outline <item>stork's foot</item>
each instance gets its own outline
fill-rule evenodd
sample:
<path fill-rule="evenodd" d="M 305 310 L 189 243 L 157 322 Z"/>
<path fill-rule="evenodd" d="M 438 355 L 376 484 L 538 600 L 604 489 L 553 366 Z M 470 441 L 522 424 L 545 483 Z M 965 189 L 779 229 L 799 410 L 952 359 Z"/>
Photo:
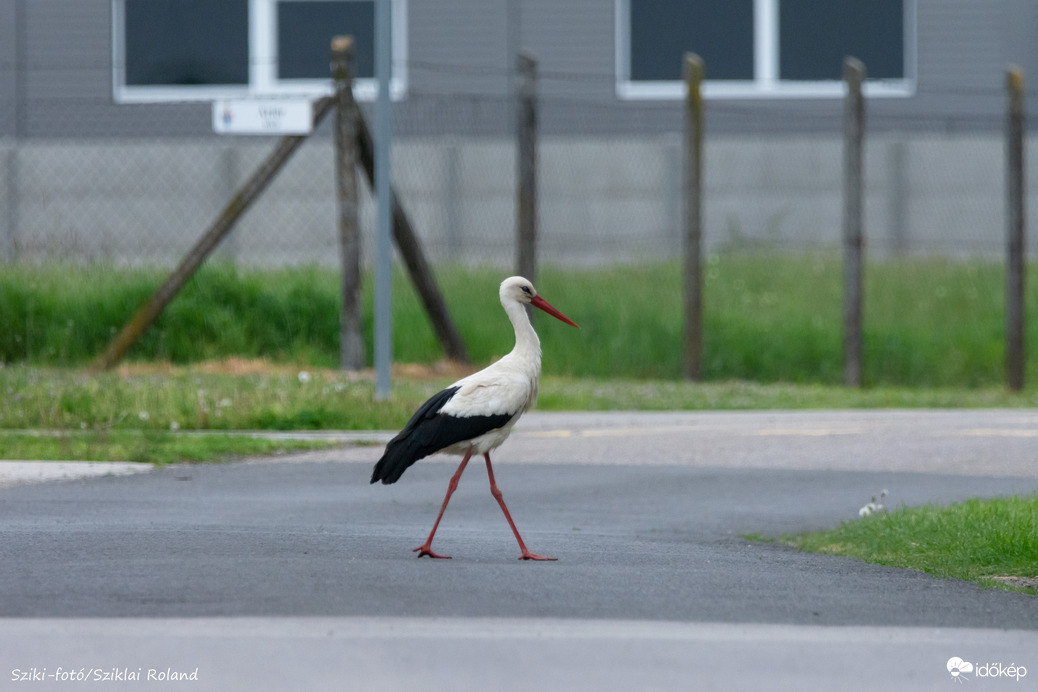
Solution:
<path fill-rule="evenodd" d="M 427 556 L 437 559 L 452 559 L 451 556 L 441 555 L 433 552 L 429 544 L 426 544 L 417 548 L 413 549 L 413 552 L 419 552 L 418 557 Z"/>
<path fill-rule="evenodd" d="M 524 560 L 547 561 L 556 561 L 557 558 L 541 556 L 528 551 L 524 550 L 522 555 L 517 559 Z"/>

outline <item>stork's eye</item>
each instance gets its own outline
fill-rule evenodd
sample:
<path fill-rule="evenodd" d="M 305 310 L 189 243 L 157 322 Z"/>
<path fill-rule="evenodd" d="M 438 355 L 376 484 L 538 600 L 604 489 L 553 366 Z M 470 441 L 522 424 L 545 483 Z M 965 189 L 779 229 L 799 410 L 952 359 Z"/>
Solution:
<path fill-rule="evenodd" d="M 532 292 L 529 286 L 525 285 L 521 287 L 521 290 L 525 293 L 532 296 Z"/>

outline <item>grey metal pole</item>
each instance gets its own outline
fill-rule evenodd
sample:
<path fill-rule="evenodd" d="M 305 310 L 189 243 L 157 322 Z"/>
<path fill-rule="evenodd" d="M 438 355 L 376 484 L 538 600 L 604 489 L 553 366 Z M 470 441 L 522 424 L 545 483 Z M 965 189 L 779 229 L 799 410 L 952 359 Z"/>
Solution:
<path fill-rule="evenodd" d="M 375 171 L 376 217 L 375 312 L 374 355 L 376 375 L 375 399 L 380 400 L 388 399 L 391 393 L 392 331 L 391 261 L 392 257 L 391 152 L 392 122 L 392 104 L 390 91 L 391 59 L 391 0 L 378 0 L 375 9 L 375 67 L 379 89 L 376 107 Z"/>

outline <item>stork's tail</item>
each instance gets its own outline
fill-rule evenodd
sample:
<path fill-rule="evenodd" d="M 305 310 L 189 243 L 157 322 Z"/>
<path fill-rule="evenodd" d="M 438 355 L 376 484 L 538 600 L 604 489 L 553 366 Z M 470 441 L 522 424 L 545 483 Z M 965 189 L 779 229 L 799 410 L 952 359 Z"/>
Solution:
<path fill-rule="evenodd" d="M 421 453 L 420 446 L 410 437 L 398 436 L 389 443 L 381 459 L 375 464 L 370 481 L 372 484 L 380 481 L 384 484 L 393 484 L 401 477 L 405 470 L 415 463 L 419 459 L 426 455 Z"/>

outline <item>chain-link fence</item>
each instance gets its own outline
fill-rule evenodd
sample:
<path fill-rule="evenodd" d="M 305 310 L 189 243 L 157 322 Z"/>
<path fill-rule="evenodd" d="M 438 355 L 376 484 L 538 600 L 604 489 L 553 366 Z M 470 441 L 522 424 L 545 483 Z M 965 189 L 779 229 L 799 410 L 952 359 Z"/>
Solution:
<path fill-rule="evenodd" d="M 24 139 L 1 142 L 0 249 L 7 262 L 89 261 L 170 266 L 185 252 L 275 143 L 270 137 L 181 136 L 164 138 Z M 616 104 L 542 96 L 539 105 L 538 167 L 540 254 L 542 261 L 586 265 L 665 260 L 680 251 L 682 104 L 645 104 L 645 116 L 660 127 L 626 132 L 614 123 Z M 837 249 L 841 219 L 841 116 L 831 103 L 806 101 L 789 105 L 783 118 L 801 122 L 796 132 L 774 131 L 775 108 L 755 114 L 754 104 L 708 103 L 706 116 L 704 228 L 707 253 L 744 249 L 809 251 Z M 953 257 L 999 257 L 1005 242 L 1004 142 L 997 126 L 951 131 L 921 119 L 869 118 L 866 140 L 866 245 L 873 260 L 913 254 Z M 510 267 L 515 257 L 516 161 L 511 98 L 482 96 L 439 97 L 413 94 L 406 101 L 407 121 L 394 141 L 393 176 L 399 194 L 432 261 Z M 325 125 L 305 143 L 220 248 L 220 255 L 248 266 L 335 262 L 336 253 L 332 140 Z M 362 194 L 362 228 L 368 251 L 373 231 L 373 207 L 366 192 Z M 742 123 L 739 132 L 710 126 L 735 119 Z M 628 103 L 624 118 L 638 121 L 640 106 Z"/>
<path fill-rule="evenodd" d="M 31 136 L 0 141 L 0 265 L 74 263 L 174 268 L 276 145 L 276 137 L 218 137 L 198 127 L 199 105 L 171 104 L 146 110 L 169 136 Z M 884 336 L 885 322 L 912 320 L 925 328 L 930 302 L 991 293 L 1000 282 L 1006 244 L 1006 155 L 1002 119 L 969 114 L 979 98 L 1002 103 L 1006 96 L 995 87 L 984 94 L 944 95 L 949 110 L 940 117 L 866 105 L 864 234 L 866 253 L 866 358 L 874 360 L 900 336 Z M 541 266 L 583 267 L 608 274 L 620 265 L 667 266 L 659 290 L 679 295 L 677 266 L 683 251 L 683 102 L 624 102 L 590 97 L 566 87 L 580 75 L 542 75 L 538 100 L 538 253 Z M 703 244 L 707 263 L 707 318 L 731 297 L 710 293 L 719 257 L 813 253 L 839 264 L 843 207 L 843 112 L 839 98 L 792 101 L 706 101 Z M 517 193 L 516 100 L 506 95 L 423 93 L 416 85 L 397 108 L 393 158 L 393 183 L 431 264 L 441 270 L 456 266 L 492 268 L 502 274 L 514 272 L 517 258 Z M 317 265 L 336 269 L 340 255 L 335 203 L 334 150 L 329 121 L 308 138 L 217 249 L 216 257 L 246 267 Z M 367 183 L 361 183 L 360 220 L 365 265 L 374 257 L 374 208 Z M 907 305 L 903 296 L 887 297 L 881 284 L 894 275 L 924 276 L 928 287 Z M 826 334 L 838 333 L 838 283 L 817 298 Z M 968 337 L 988 352 L 1002 343 L 990 317 Z M 762 310 L 774 304 L 788 285 L 761 292 Z M 739 368 L 717 366 L 716 371 L 742 377 Z M 1027 245 L 1032 258 L 1038 245 L 1032 233 Z"/>

